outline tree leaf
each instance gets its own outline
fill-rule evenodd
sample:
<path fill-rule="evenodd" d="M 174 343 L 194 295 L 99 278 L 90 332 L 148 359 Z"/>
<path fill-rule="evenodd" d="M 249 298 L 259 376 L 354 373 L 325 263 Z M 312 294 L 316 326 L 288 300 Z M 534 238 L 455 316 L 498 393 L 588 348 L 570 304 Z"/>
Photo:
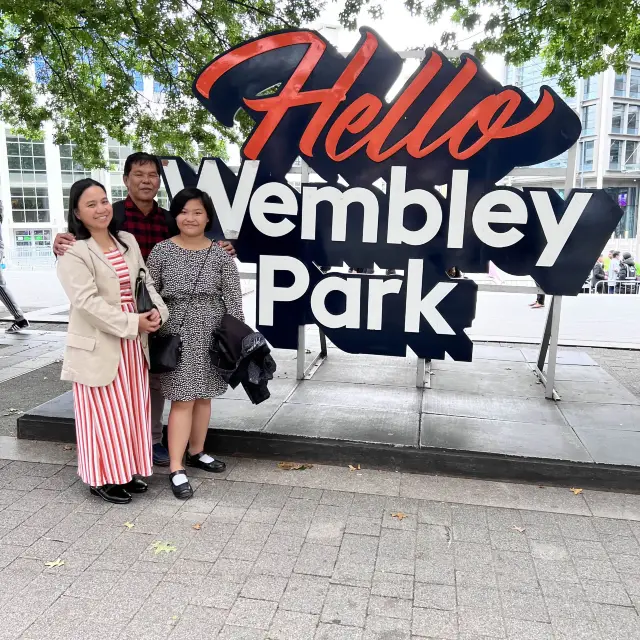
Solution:
<path fill-rule="evenodd" d="M 391 513 L 391 515 L 394 519 L 395 518 L 399 520 L 402 520 L 409 517 L 408 515 L 402 512 L 395 512 Z"/>
<path fill-rule="evenodd" d="M 201 530 L 202 526 L 202 524 L 200 523 L 196 523 L 192 525 L 192 529 L 197 530 Z"/>
<path fill-rule="evenodd" d="M 583 489 L 581 488 L 571 488 L 570 491 L 575 494 L 573 495 L 578 495 L 583 493 Z"/>
<path fill-rule="evenodd" d="M 157 541 L 150 546 L 154 549 L 154 555 L 157 555 L 161 553 L 169 553 L 177 551 L 177 548 L 173 544 L 165 542 Z"/>
<path fill-rule="evenodd" d="M 123 526 L 124 526 L 128 529 L 132 529 L 135 525 L 133 523 L 129 522 L 125 522 Z"/>
<path fill-rule="evenodd" d="M 45 562 L 45 566 L 51 568 L 59 567 L 64 565 L 65 561 L 58 558 L 57 560 Z"/>
<path fill-rule="evenodd" d="M 350 471 L 356 471 L 361 470 L 361 468 L 360 464 L 354 465 L 349 464 L 348 467 Z"/>
<path fill-rule="evenodd" d="M 512 528 L 515 532 L 516 531 L 520 533 L 523 533 L 525 530 L 525 528 L 514 525 Z"/>
<path fill-rule="evenodd" d="M 280 469 L 285 470 L 302 471 L 308 469 L 313 468 L 313 464 L 303 464 L 288 462 L 281 462 L 277 465 Z"/>

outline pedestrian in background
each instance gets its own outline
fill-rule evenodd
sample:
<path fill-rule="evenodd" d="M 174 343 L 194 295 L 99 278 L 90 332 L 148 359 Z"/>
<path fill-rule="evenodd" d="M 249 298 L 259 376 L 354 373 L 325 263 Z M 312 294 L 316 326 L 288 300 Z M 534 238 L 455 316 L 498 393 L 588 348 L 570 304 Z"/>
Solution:
<path fill-rule="evenodd" d="M 611 258 L 608 271 L 608 294 L 615 294 L 616 283 L 618 275 L 620 268 L 620 252 L 616 250 L 611 252 Z"/>
<path fill-rule="evenodd" d="M 7 286 L 2 267 L 0 266 L 0 301 L 7 309 L 14 319 L 14 321 L 6 331 L 6 333 L 12 334 L 28 328 L 30 326 L 28 321 L 25 317 L 23 311 L 21 310 Z M 0 200 L 0 265 L 3 263 L 4 255 L 4 246 L 2 234 L 3 212 L 3 206 Z"/>
<path fill-rule="evenodd" d="M 91 493 L 110 503 L 123 504 L 131 501 L 131 494 L 147 491 L 147 484 L 138 476 L 150 476 L 152 472 L 151 412 L 148 370 L 149 358 L 147 334 L 155 332 L 168 317 L 168 311 L 147 273 L 145 282 L 155 308 L 151 312 L 137 314 L 132 287 L 141 270 L 147 271 L 137 241 L 131 234 L 117 231 L 112 209 L 103 185 L 91 179 L 82 179 L 71 186 L 69 198 L 69 229 L 76 240 L 59 259 L 57 265 L 58 276 L 70 302 L 68 332 L 61 378 L 73 382 L 74 406 L 78 456 L 78 474 L 90 487 Z"/>
<path fill-rule="evenodd" d="M 603 282 L 607 279 L 607 275 L 604 268 L 604 256 L 600 255 L 593 269 L 591 283 L 591 289 L 596 293 L 602 293 L 603 291 L 604 284 L 598 288 L 598 284 Z"/>

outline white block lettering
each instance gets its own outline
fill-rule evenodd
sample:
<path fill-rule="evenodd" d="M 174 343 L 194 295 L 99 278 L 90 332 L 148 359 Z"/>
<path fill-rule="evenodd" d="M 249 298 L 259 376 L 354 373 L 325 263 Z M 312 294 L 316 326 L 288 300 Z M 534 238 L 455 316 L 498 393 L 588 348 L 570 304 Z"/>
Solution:
<path fill-rule="evenodd" d="M 295 258 L 287 256 L 278 256 L 262 255 L 259 260 L 258 271 L 258 304 L 257 315 L 258 323 L 267 326 L 273 326 L 274 308 L 274 302 L 290 302 L 298 299 L 304 295 L 309 287 L 310 279 L 307 269 L 301 261 Z M 294 283 L 289 287 L 275 287 L 275 275 L 276 271 L 288 271 L 294 275 Z"/>

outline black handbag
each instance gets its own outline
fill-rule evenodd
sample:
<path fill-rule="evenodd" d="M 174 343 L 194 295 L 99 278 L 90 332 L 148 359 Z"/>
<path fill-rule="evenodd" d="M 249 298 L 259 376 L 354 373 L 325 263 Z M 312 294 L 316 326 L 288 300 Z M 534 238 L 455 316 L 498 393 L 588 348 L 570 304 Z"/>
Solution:
<path fill-rule="evenodd" d="M 181 360 L 183 347 L 182 339 L 180 333 L 186 320 L 187 314 L 186 309 L 184 314 L 177 333 L 161 335 L 152 333 L 149 337 L 150 367 L 150 373 L 154 374 L 167 373 L 175 370 L 178 366 Z M 212 244 L 209 249 L 201 266 L 195 281 L 190 297 L 190 300 L 193 297 L 198 281 L 211 252 Z"/>
<path fill-rule="evenodd" d="M 156 308 L 152 300 L 146 285 L 146 271 L 141 268 L 135 283 L 135 291 L 134 291 L 137 313 L 142 314 L 149 312 Z"/>

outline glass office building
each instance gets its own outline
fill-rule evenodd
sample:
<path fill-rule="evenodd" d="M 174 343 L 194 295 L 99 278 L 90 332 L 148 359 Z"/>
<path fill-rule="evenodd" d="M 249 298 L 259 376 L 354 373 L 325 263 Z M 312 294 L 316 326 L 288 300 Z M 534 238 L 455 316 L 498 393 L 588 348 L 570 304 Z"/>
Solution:
<path fill-rule="evenodd" d="M 582 131 L 577 149 L 575 187 L 604 188 L 626 213 L 611 238 L 616 246 L 638 253 L 636 242 L 637 237 L 640 176 L 640 55 L 635 55 L 624 73 L 617 73 L 612 69 L 591 78 L 581 80 L 577 83 L 575 98 L 566 98 L 559 89 L 556 80 L 542 77 L 543 61 L 534 59 L 521 66 L 505 68 L 505 82 L 520 88 L 534 101 L 538 99 L 540 87 L 546 85 L 557 91 L 566 102 L 575 109 L 581 121 Z M 512 184 L 550 186 L 563 190 L 565 177 L 551 177 L 542 175 L 538 178 L 514 179 Z M 562 168 L 567 166 L 567 153 L 544 163 L 540 167 Z"/>

